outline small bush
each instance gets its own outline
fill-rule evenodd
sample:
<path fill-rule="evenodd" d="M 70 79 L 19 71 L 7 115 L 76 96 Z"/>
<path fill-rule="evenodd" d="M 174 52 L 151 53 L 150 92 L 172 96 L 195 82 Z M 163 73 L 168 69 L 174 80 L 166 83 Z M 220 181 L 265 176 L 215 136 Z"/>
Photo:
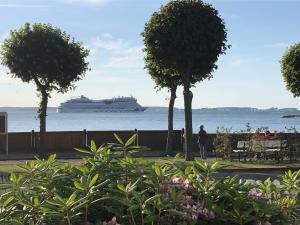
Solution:
<path fill-rule="evenodd" d="M 231 157 L 231 152 L 234 147 L 233 134 L 232 136 L 231 129 L 230 129 L 222 127 L 217 127 L 216 135 L 213 141 L 213 144 L 217 155 L 220 156 L 224 159 L 230 159 Z"/>
<path fill-rule="evenodd" d="M 72 165 L 60 164 L 53 155 L 46 160 L 39 159 L 27 163 L 22 167 L 22 172 L 17 174 L 11 173 L 10 182 L 1 185 L 0 210 L 0 225 L 48 225 L 52 224 L 63 225 L 151 225 L 167 225 L 171 224 L 186 225 L 222 225 L 226 224 L 237 225 L 252 225 L 256 224 L 267 225 L 298 225 L 300 209 L 299 195 L 300 185 L 300 171 L 293 172 L 289 171 L 277 181 L 268 180 L 259 182 L 252 182 L 241 180 L 236 177 L 227 177 L 223 179 L 215 179 L 214 175 L 218 169 L 218 164 L 209 165 L 197 160 L 190 164 L 185 164 L 176 158 L 158 163 L 130 157 L 130 151 L 138 148 L 132 146 L 134 137 L 129 142 L 105 145 L 98 147 L 92 142 L 89 150 L 79 150 L 89 155 L 83 158 L 83 163 L 79 165 Z"/>

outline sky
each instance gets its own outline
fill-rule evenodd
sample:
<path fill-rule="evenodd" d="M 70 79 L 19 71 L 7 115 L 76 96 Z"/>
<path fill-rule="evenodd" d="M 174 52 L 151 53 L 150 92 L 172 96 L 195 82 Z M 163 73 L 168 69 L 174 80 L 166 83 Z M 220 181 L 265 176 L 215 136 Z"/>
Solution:
<path fill-rule="evenodd" d="M 77 88 L 65 94 L 53 93 L 48 106 L 56 106 L 72 97 L 83 95 L 93 99 L 100 99 L 131 95 L 137 98 L 139 103 L 144 106 L 168 106 L 168 98 L 169 94 L 167 90 L 156 91 L 154 83 L 144 68 L 143 55 L 143 43 L 141 33 L 152 14 L 169 1 L 163 0 L 0 0 L 0 43 L 9 36 L 10 30 L 19 29 L 25 22 L 36 23 L 50 23 L 61 28 L 90 50 L 90 55 L 88 59 L 91 69 L 82 80 L 76 83 Z M 214 72 L 213 79 L 197 83 L 192 90 L 194 95 L 193 102 L 193 108 L 213 107 L 224 107 L 229 106 L 267 108 L 272 107 L 291 107 L 300 108 L 300 99 L 295 98 L 286 88 L 280 72 L 280 59 L 289 46 L 300 41 L 300 31 L 299 27 L 300 19 L 300 0 L 206 0 L 218 10 L 220 15 L 225 21 L 228 32 L 228 42 L 232 47 L 218 61 L 218 70 Z M 16 106 L 20 107 L 37 106 L 39 101 L 34 83 L 23 83 L 18 79 L 9 77 L 7 68 L 0 66 L 0 106 Z M 178 89 L 175 107 L 183 107 L 182 87 Z"/>

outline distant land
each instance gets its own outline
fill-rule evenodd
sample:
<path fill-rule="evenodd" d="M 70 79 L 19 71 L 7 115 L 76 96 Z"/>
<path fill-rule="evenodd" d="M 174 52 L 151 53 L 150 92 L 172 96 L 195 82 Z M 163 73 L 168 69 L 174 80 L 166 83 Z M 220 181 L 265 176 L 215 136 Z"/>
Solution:
<path fill-rule="evenodd" d="M 212 111 L 229 112 L 233 111 L 244 112 L 269 112 L 288 113 L 300 113 L 300 110 L 297 108 L 281 108 L 271 107 L 273 108 L 262 109 L 250 107 L 214 107 L 212 108 L 194 108 L 193 111 Z M 168 110 L 168 107 L 156 107 L 150 106 L 152 107 L 147 107 L 147 110 Z M 181 108 L 176 108 L 175 106 L 174 110 L 184 110 Z"/>
<path fill-rule="evenodd" d="M 229 112 L 269 112 L 288 113 L 300 113 L 300 110 L 297 108 L 280 108 L 274 107 L 270 108 L 262 109 L 251 107 L 213 107 L 211 108 L 194 108 L 193 111 L 210 111 Z M 16 109 L 14 110 L 19 110 L 34 109 L 38 107 L 0 107 L 0 111 L 11 110 Z M 152 106 L 146 106 L 146 110 L 161 111 L 168 110 L 168 107 Z M 175 107 L 174 109 L 175 111 L 179 111 L 183 110 L 183 108 L 179 108 Z M 55 110 L 58 108 L 56 107 L 48 107 L 49 110 Z"/>

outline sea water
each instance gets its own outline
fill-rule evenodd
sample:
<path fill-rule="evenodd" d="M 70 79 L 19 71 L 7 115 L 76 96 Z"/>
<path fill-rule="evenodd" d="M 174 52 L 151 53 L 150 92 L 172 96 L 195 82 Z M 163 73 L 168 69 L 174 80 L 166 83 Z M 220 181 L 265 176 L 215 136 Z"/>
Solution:
<path fill-rule="evenodd" d="M 49 108 L 47 114 L 47 131 L 80 131 L 84 129 L 92 131 L 99 130 L 131 130 L 135 129 L 142 130 L 167 130 L 167 108 L 149 108 L 143 112 L 116 112 L 110 113 L 106 112 L 72 113 L 57 113 L 55 108 Z M 206 130 L 210 133 L 214 133 L 218 127 L 222 126 L 226 128 L 232 129 L 232 131 L 239 131 L 245 129 L 245 125 L 249 122 L 253 130 L 260 127 L 267 127 L 271 131 L 287 131 L 286 128 L 294 127 L 300 130 L 300 118 L 280 118 L 288 113 L 273 111 L 244 111 L 235 110 L 231 111 L 223 110 L 193 110 L 193 128 L 195 133 L 199 129 L 199 125 L 203 124 Z M 35 108 L 0 108 L 0 112 L 8 112 L 8 128 L 9 132 L 28 132 L 32 130 L 39 131 L 39 122 L 37 118 L 37 113 Z M 184 126 L 184 111 L 177 109 L 174 113 L 174 129 L 182 129 Z"/>

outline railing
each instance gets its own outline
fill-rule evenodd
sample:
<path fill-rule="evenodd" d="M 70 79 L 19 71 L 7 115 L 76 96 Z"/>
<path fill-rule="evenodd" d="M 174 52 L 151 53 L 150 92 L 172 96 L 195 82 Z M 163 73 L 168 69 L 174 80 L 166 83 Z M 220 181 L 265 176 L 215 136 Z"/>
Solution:
<path fill-rule="evenodd" d="M 167 130 L 136 130 L 119 131 L 73 131 L 51 132 L 46 132 L 46 153 L 74 153 L 74 148 L 80 148 L 88 146 L 91 140 L 94 140 L 98 146 L 104 143 L 111 143 L 116 142 L 113 134 L 117 133 L 124 141 L 131 137 L 135 133 L 138 135 L 136 144 L 150 148 L 151 150 L 160 151 L 164 151 L 166 148 L 167 134 Z M 33 132 L 28 132 L 8 133 L 8 144 L 9 148 L 8 153 L 12 155 L 15 154 L 35 154 L 39 152 L 39 132 L 31 131 Z M 175 151 L 182 151 L 183 147 L 183 137 L 182 139 L 183 130 L 174 130 L 173 149 Z M 295 143 L 295 140 L 300 140 L 300 134 L 284 133 L 282 138 L 289 143 Z M 5 155 L 5 137 L 0 135 L 0 155 Z M 234 145 L 235 147 L 239 140 L 245 140 L 245 134 L 233 134 Z M 213 150 L 213 139 L 216 134 L 209 134 L 208 152 Z M 194 133 L 193 142 L 193 147 L 194 151 L 198 151 L 197 140 L 197 135 Z"/>
<path fill-rule="evenodd" d="M 137 134 L 136 144 L 147 147 L 153 150 L 166 150 L 167 131 L 158 130 L 154 131 L 144 130 L 134 130 L 122 131 L 73 131 L 51 132 L 47 132 L 45 138 L 46 146 L 45 153 L 70 153 L 74 152 L 74 148 L 83 148 L 90 144 L 91 140 L 93 140 L 99 145 L 106 143 L 112 143 L 116 142 L 113 134 L 116 133 L 125 141 L 129 139 L 133 134 Z M 8 154 L 35 154 L 39 152 L 39 132 L 31 131 L 33 132 L 28 132 L 8 133 L 8 145 L 9 147 Z M 173 146 L 174 150 L 182 150 L 182 142 L 181 138 L 182 134 L 180 130 L 174 130 L 174 144 Z M 5 139 L 0 136 L 0 154 L 5 154 Z"/>

